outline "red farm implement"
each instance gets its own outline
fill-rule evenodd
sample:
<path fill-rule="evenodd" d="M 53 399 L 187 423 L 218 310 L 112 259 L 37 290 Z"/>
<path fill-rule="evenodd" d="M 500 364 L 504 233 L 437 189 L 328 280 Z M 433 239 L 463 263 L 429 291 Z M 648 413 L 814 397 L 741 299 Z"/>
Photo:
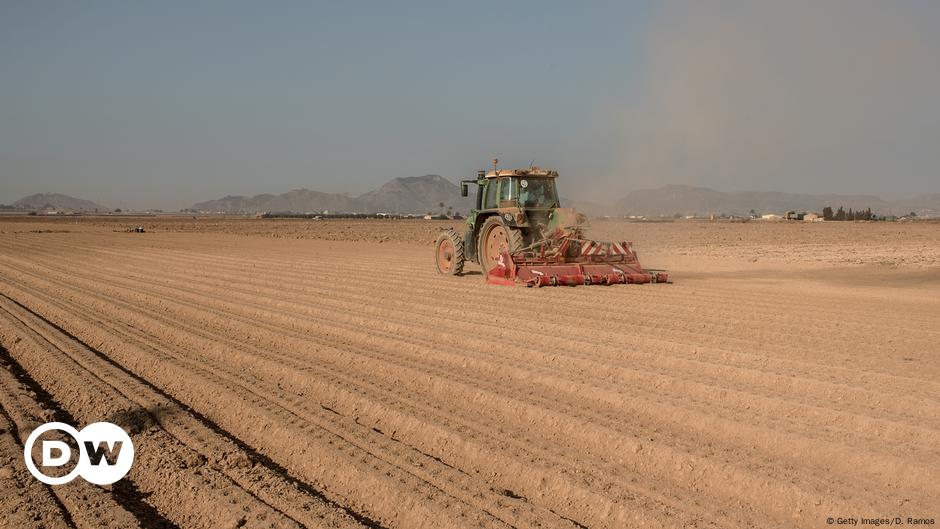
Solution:
<path fill-rule="evenodd" d="M 523 285 L 531 287 L 660 283 L 668 281 L 668 274 L 661 271 L 647 271 L 642 268 L 629 242 L 603 242 L 580 239 L 569 235 L 561 235 L 544 239 L 524 249 L 512 253 L 504 252 L 500 254 L 495 267 L 491 268 L 486 275 L 486 283 L 504 285 Z"/>

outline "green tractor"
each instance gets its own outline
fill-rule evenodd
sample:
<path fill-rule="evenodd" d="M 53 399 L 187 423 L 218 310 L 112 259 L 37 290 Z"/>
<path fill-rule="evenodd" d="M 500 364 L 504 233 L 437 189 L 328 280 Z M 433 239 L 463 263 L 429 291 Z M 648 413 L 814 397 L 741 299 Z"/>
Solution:
<path fill-rule="evenodd" d="M 495 170 L 490 172 L 479 171 L 476 180 L 460 181 L 461 196 L 468 197 L 468 186 L 475 184 L 477 188 L 476 205 L 468 217 L 464 237 L 451 228 L 443 231 L 435 243 L 435 263 L 440 274 L 460 275 L 463 271 L 465 260 L 476 260 L 482 268 L 486 283 L 500 285 L 524 285 L 530 287 L 662 283 L 669 282 L 669 274 L 661 270 L 644 270 L 631 243 L 626 241 L 599 241 L 586 239 L 584 235 L 585 217 L 572 209 L 561 208 L 555 183 L 559 173 L 534 167 L 512 170 Z"/>
<path fill-rule="evenodd" d="M 444 230 L 438 238 L 435 247 L 436 262 L 439 273 L 457 275 L 463 272 L 465 260 L 478 261 L 485 275 L 497 264 L 500 254 L 516 252 L 543 238 L 546 229 L 552 224 L 560 205 L 555 183 L 558 173 L 552 170 L 531 167 L 524 169 L 479 171 L 476 180 L 464 180 L 460 182 L 461 196 L 468 197 L 468 186 L 477 186 L 476 204 L 467 219 L 467 227 L 463 237 L 452 229 Z"/>

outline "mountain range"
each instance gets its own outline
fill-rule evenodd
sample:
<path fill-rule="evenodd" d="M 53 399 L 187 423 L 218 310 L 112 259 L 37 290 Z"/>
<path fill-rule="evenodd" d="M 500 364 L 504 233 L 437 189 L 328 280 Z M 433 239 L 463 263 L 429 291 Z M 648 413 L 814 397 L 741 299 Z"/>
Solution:
<path fill-rule="evenodd" d="M 686 185 L 667 185 L 659 188 L 632 191 L 613 203 L 601 204 L 561 198 L 563 205 L 573 207 L 590 214 L 661 216 L 666 215 L 695 215 L 722 214 L 746 215 L 753 209 L 756 213 L 819 212 L 826 206 L 870 210 L 880 215 L 903 215 L 913 211 L 922 216 L 940 216 L 940 194 L 930 194 L 902 200 L 890 201 L 872 195 L 802 194 L 777 192 L 739 191 L 728 192 Z M 458 186 L 437 174 L 417 177 L 395 178 L 375 190 L 356 197 L 300 189 L 279 195 L 233 196 L 194 204 L 190 209 L 201 212 L 256 213 L 269 211 L 314 212 L 324 211 L 410 213 L 438 212 L 440 203 L 464 214 L 474 206 L 473 189 L 470 197 L 460 198 Z"/>
<path fill-rule="evenodd" d="M 279 195 L 263 194 L 250 197 L 240 196 L 227 196 L 220 199 L 196 203 L 189 209 L 200 212 L 248 213 L 275 212 L 293 212 L 300 213 L 329 211 L 333 212 L 414 213 L 440 212 L 443 207 L 465 214 L 474 206 L 473 197 L 462 198 L 457 185 L 439 175 L 424 176 L 394 178 L 376 189 L 355 197 L 344 194 L 325 193 L 306 189 L 297 189 Z"/>
<path fill-rule="evenodd" d="M 92 201 L 75 198 L 67 195 L 55 193 L 37 193 L 23 198 L 11 204 L 14 208 L 32 210 L 58 210 L 81 211 L 91 212 L 98 211 L 104 212 L 109 210 Z"/>
<path fill-rule="evenodd" d="M 686 185 L 667 185 L 659 188 L 632 191 L 612 203 L 603 204 L 570 200 L 562 197 L 562 204 L 590 214 L 661 216 L 723 214 L 746 215 L 752 210 L 757 213 L 821 212 L 824 206 L 871 210 L 878 215 L 904 215 L 912 211 L 921 216 L 940 216 L 940 193 L 920 195 L 912 198 L 890 201 L 873 195 L 801 194 L 776 192 L 738 191 L 727 192 Z M 439 175 L 394 178 L 376 189 L 357 196 L 300 189 L 277 195 L 232 196 L 196 203 L 188 210 L 207 213 L 229 213 L 252 214 L 266 212 L 318 213 L 323 211 L 342 212 L 421 214 L 449 209 L 465 214 L 473 207 L 475 190 L 471 189 L 471 197 L 460 197 L 459 186 Z M 37 210 L 46 209 L 105 212 L 109 209 L 93 202 L 53 193 L 41 193 L 26 197 L 12 204 L 17 209 Z"/>

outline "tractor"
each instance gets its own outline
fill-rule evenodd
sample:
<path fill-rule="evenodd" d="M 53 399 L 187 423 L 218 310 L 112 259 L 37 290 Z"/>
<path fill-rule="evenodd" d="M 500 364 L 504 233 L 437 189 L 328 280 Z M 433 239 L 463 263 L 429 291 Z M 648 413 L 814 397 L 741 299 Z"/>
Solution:
<path fill-rule="evenodd" d="M 460 184 L 461 196 L 468 196 L 469 187 L 475 185 L 477 190 L 475 207 L 468 216 L 466 230 L 463 236 L 452 229 L 444 230 L 437 239 L 435 246 L 435 259 L 438 273 L 461 275 L 467 260 L 479 262 L 488 283 L 509 285 L 522 284 L 531 286 L 667 282 L 668 276 L 663 272 L 647 272 L 642 269 L 630 244 L 592 241 L 584 238 L 585 217 L 573 209 L 561 208 L 556 186 L 557 172 L 532 166 L 524 169 L 499 170 L 495 168 L 491 171 L 479 171 L 476 180 L 462 180 Z"/>

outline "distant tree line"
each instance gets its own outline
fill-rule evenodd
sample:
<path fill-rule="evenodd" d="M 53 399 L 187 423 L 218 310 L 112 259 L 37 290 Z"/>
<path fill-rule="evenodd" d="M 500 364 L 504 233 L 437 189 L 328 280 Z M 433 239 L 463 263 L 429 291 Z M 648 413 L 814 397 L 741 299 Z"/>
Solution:
<path fill-rule="evenodd" d="M 871 209 L 853 211 L 850 207 L 847 212 L 841 205 L 835 213 L 829 205 L 823 208 L 823 218 L 827 221 L 854 221 L 865 220 L 867 221 L 879 219 L 876 215 L 872 213 Z"/>
<path fill-rule="evenodd" d="M 422 215 L 405 214 L 367 213 L 305 213 L 283 212 L 267 212 L 257 215 L 261 218 L 280 218 L 303 219 L 421 219 Z"/>

